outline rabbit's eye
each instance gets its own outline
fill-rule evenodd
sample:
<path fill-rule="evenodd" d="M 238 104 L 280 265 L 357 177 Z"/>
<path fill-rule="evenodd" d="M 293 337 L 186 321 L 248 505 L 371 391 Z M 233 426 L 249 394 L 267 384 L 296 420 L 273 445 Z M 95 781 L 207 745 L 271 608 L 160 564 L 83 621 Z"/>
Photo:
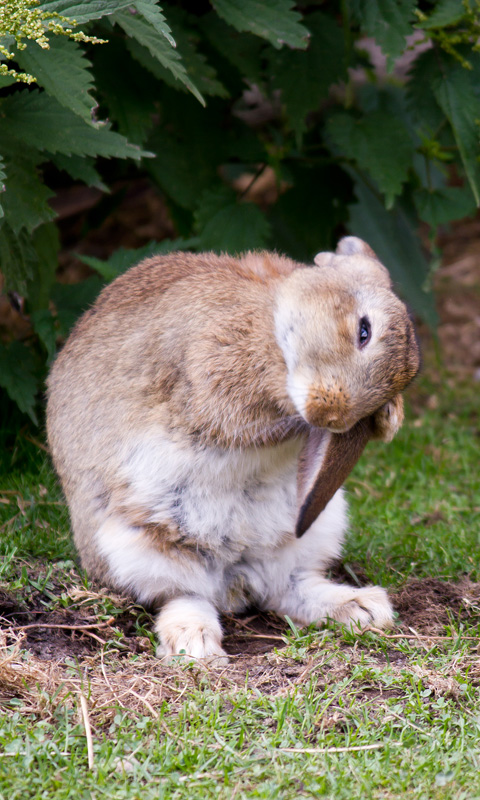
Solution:
<path fill-rule="evenodd" d="M 361 317 L 359 325 L 359 332 L 358 337 L 359 347 L 362 348 L 367 344 L 371 337 L 371 327 L 369 319 L 366 317 Z"/>

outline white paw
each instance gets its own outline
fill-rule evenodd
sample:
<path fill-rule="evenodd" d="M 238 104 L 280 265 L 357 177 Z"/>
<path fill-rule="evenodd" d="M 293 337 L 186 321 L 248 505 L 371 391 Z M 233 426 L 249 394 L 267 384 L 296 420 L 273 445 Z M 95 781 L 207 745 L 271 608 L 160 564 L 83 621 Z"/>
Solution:
<path fill-rule="evenodd" d="M 215 608 L 205 599 L 189 598 L 177 598 L 167 603 L 158 615 L 155 624 L 155 631 L 159 640 L 156 656 L 169 662 L 200 660 L 204 661 L 215 667 L 228 665 L 228 657 L 221 645 L 222 637 L 222 631 Z"/>
<path fill-rule="evenodd" d="M 386 591 L 380 587 L 370 586 L 356 590 L 350 588 L 344 602 L 329 608 L 327 616 L 336 621 L 354 628 L 364 628 L 370 626 L 381 628 L 390 626 L 393 621 L 393 611 Z"/>

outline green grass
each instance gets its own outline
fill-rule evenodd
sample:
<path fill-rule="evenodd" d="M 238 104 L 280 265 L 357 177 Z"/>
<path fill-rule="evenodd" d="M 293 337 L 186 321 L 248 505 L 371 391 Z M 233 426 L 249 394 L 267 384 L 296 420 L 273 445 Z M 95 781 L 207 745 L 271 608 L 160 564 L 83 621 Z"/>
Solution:
<path fill-rule="evenodd" d="M 63 668 L 63 683 L 44 681 L 18 691 L 0 686 L 0 798 L 108 798 L 112 800 L 143 798 L 222 798 L 398 798 L 480 800 L 479 615 L 451 615 L 450 623 L 422 637 L 397 628 L 385 636 L 370 631 L 360 636 L 330 626 L 321 631 L 285 626 L 285 645 L 262 656 L 234 663 L 223 675 L 193 666 L 164 667 L 152 658 L 147 617 L 132 607 L 117 609 L 112 600 L 88 593 L 88 585 L 76 569 L 65 507 L 44 452 L 23 433 L 3 432 L 0 490 L 0 586 L 26 604 L 34 602 L 53 614 L 73 610 L 110 627 L 105 645 L 86 658 L 72 657 Z M 477 396 L 466 390 L 446 388 L 432 401 L 433 388 L 425 380 L 415 392 L 420 413 L 411 416 L 392 445 L 371 444 L 348 482 L 352 532 L 344 552 L 347 570 L 394 589 L 414 577 L 479 580 L 480 476 L 478 465 L 480 426 Z M 137 706 L 129 705 L 127 694 L 102 706 L 99 690 L 103 667 L 110 682 L 145 675 L 145 681 L 132 684 L 140 697 Z M 146 649 L 141 654 L 129 652 L 120 622 L 128 615 Z M 93 768 L 89 769 L 84 719 L 80 715 L 79 690 L 86 698 L 92 726 Z M 50 668 L 20 647 L 14 659 L 17 666 Z"/>

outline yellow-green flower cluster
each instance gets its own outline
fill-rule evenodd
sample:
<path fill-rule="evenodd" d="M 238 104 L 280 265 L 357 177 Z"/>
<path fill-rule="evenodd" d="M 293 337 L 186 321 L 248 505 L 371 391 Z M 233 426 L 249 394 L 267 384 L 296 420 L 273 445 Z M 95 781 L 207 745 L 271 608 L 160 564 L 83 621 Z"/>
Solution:
<path fill-rule="evenodd" d="M 39 7 L 39 0 L 2 0 L 0 7 L 0 61 L 13 59 L 15 55 L 1 41 L 5 36 L 8 45 L 14 39 L 18 50 L 24 50 L 27 46 L 26 40 L 32 40 L 43 49 L 49 49 L 49 41 L 48 34 L 67 36 L 76 41 L 83 41 L 100 44 L 103 40 L 88 36 L 81 32 L 73 32 L 72 27 L 77 24 L 75 20 L 69 19 L 54 12 L 49 12 Z M 27 83 L 35 82 L 35 77 L 25 73 L 20 73 L 4 64 L 0 63 L 0 75 L 8 75 L 19 81 Z"/>

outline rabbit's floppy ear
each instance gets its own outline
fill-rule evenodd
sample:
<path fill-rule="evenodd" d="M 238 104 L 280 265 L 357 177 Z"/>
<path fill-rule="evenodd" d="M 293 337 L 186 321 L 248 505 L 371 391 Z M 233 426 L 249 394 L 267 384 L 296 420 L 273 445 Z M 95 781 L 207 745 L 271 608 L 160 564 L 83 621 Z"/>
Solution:
<path fill-rule="evenodd" d="M 326 252 L 320 252 L 315 256 L 314 261 L 315 265 L 319 267 L 337 267 L 341 269 L 344 266 L 342 260 L 336 257 L 350 257 L 349 268 L 353 268 L 352 278 L 355 272 L 361 272 L 365 275 L 378 281 L 387 288 L 391 288 L 392 284 L 391 278 L 388 271 L 380 261 L 375 253 L 369 245 L 360 238 L 353 236 L 346 236 L 340 240 L 334 253 Z"/>
<path fill-rule="evenodd" d="M 325 430 L 311 427 L 305 443 L 300 454 L 297 480 L 298 502 L 298 513 L 295 531 L 298 539 L 304 534 L 324 509 L 337 490 L 341 487 L 360 457 L 366 444 L 374 432 L 374 421 L 372 416 L 359 420 L 349 431 L 337 434 Z"/>

